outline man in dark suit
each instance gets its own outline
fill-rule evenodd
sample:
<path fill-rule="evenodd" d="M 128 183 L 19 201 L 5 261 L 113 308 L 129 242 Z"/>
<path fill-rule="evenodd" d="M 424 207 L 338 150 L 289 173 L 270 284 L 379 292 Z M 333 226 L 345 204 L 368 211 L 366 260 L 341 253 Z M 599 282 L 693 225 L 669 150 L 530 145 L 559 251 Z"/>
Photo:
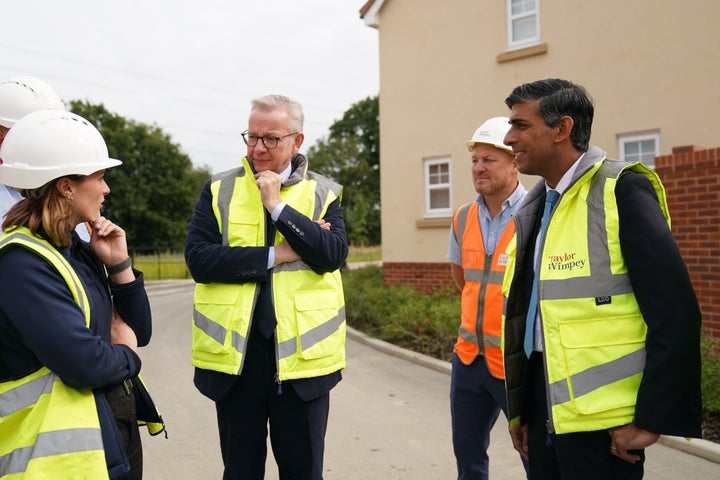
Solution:
<path fill-rule="evenodd" d="M 584 88 L 565 80 L 549 79 L 517 86 L 505 101 L 512 113 L 505 143 L 512 147 L 520 172 L 543 178 L 528 194 L 516 215 L 516 245 L 511 247 L 503 291 L 507 298 L 504 327 L 504 355 L 511 435 L 515 448 L 530 461 L 530 479 L 637 479 L 643 476 L 644 449 L 656 442 L 660 434 L 701 437 L 700 344 L 701 313 L 684 263 L 671 233 L 664 189 L 657 174 L 643 165 L 609 160 L 599 148 L 589 146 L 593 112 L 592 102 Z"/>
<path fill-rule="evenodd" d="M 196 283 L 192 350 L 196 388 L 216 402 L 222 456 L 225 468 L 223 479 L 264 479 L 268 422 L 271 442 L 282 480 L 321 479 L 330 390 L 340 381 L 345 362 L 345 308 L 339 268 L 345 263 L 348 248 L 340 201 L 342 186 L 307 170 L 307 159 L 298 152 L 304 138 L 302 106 L 285 96 L 271 95 L 253 100 L 247 131 L 242 134 L 248 150 L 240 168 L 216 175 L 205 184 L 189 226 L 185 252 L 186 262 Z"/>

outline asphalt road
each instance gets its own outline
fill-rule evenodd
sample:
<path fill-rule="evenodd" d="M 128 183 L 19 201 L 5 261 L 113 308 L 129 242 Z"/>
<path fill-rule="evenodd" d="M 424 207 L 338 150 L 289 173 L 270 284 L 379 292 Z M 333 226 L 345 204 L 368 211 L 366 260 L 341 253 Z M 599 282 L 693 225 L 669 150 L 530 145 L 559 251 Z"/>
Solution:
<path fill-rule="evenodd" d="M 450 379 L 448 374 L 384 352 L 365 343 L 349 339 L 347 346 L 348 365 L 343 380 L 332 392 L 325 456 L 325 480 L 435 480 L 456 478 L 456 473 L 451 446 L 448 391 Z M 221 479 L 222 475 L 214 405 L 193 387 L 190 360 L 190 338 L 193 283 L 189 282 L 162 282 L 148 285 L 154 317 L 154 332 L 151 344 L 139 351 L 143 361 L 143 376 L 166 422 L 169 437 L 143 435 L 145 458 L 145 480 Z M 663 445 L 656 445 L 647 450 L 646 479 L 720 479 L 720 465 Z M 522 466 L 510 443 L 505 420 L 501 415 L 492 433 L 490 478 L 495 479 L 523 479 Z M 277 471 L 270 453 L 266 479 L 277 479 Z"/>

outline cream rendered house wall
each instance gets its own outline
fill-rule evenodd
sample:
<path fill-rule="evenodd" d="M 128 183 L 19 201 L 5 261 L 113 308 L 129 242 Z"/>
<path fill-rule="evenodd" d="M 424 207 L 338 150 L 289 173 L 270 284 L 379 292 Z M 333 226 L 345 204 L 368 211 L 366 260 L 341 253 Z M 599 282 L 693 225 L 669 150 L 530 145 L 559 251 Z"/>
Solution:
<path fill-rule="evenodd" d="M 544 53 L 499 63 L 498 56 L 508 56 L 506 36 L 506 2 L 502 0 L 385 0 L 379 10 L 381 167 L 383 262 L 445 262 L 450 219 L 425 219 L 423 158 L 451 156 L 452 210 L 474 198 L 469 169 L 469 156 L 464 143 L 487 117 L 509 114 L 503 99 L 520 83 L 550 77 L 565 78 L 586 86 L 596 103 L 592 143 L 606 149 L 611 157 L 617 157 L 617 135 L 653 131 L 660 132 L 660 154 L 668 154 L 675 145 L 716 146 L 720 141 L 720 36 L 716 32 L 720 3 L 715 0 L 626 1 L 622 0 L 591 1 L 540 0 L 540 47 Z M 523 179 L 529 188 L 537 179 Z"/>

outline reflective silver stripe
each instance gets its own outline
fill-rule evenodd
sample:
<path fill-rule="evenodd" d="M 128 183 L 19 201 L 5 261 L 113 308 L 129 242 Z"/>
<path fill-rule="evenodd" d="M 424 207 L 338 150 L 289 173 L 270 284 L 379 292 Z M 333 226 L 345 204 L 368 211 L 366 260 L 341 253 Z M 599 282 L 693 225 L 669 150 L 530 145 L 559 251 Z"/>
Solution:
<path fill-rule="evenodd" d="M 221 219 L 222 245 L 226 246 L 229 245 L 229 236 L 228 232 L 229 224 L 229 206 L 235 186 L 235 179 L 245 176 L 245 171 L 244 167 L 241 167 L 225 173 L 220 177 L 220 183 L 217 201 Z M 216 181 L 215 177 L 212 181 Z"/>
<path fill-rule="evenodd" d="M 457 231 L 455 232 L 456 238 L 459 244 L 462 244 L 462 240 L 467 223 L 467 219 L 472 203 L 468 203 L 459 210 L 457 214 Z"/>
<path fill-rule="evenodd" d="M 33 244 L 57 259 L 67 270 L 71 274 L 65 275 L 60 272 L 63 277 L 72 279 L 73 284 L 76 292 L 78 292 L 77 301 L 81 309 L 86 315 L 86 321 L 87 319 L 87 306 L 85 302 L 85 297 L 81 294 L 84 292 L 84 288 L 77 277 L 72 270 L 67 261 L 58 251 L 52 248 L 35 238 L 27 234 L 19 232 L 14 232 L 3 239 L 0 243 L 0 247 L 1 247 L 8 243 L 13 242 L 17 239 Z M 54 268 L 56 266 L 52 264 Z"/>
<path fill-rule="evenodd" d="M 484 270 L 476 269 L 463 269 L 464 280 L 470 282 L 475 282 L 479 283 L 483 280 Z M 504 272 L 489 271 L 484 283 L 489 284 L 502 285 L 503 280 L 504 276 Z M 488 259 L 488 261 L 492 262 L 492 259 Z"/>
<path fill-rule="evenodd" d="M 337 315 L 318 326 L 300 336 L 300 343 L 305 350 L 321 342 L 336 332 L 345 320 L 345 305 L 339 310 Z M 292 338 L 278 344 L 278 355 L 281 360 L 297 353 L 297 338 Z"/>
<path fill-rule="evenodd" d="M 466 341 L 472 344 L 477 345 L 478 339 L 477 335 L 460 326 L 458 333 L 461 338 Z M 486 347 L 500 347 L 501 343 L 501 336 L 483 335 L 483 345 Z"/>
<path fill-rule="evenodd" d="M 577 277 L 560 280 L 540 280 L 540 293 L 542 300 L 553 300 L 587 298 L 602 296 L 612 296 L 632 293 L 633 289 L 627 273 L 613 274 L 611 270 L 611 263 L 608 245 L 608 234 L 605 228 L 606 218 L 604 199 L 605 182 L 610 178 L 615 178 L 625 163 L 606 160 L 600 167 L 598 172 L 593 176 L 586 201 L 587 205 L 587 240 L 591 277 Z"/>
<path fill-rule="evenodd" d="M 17 386 L 0 395 L 0 417 L 8 416 L 16 412 L 33 405 L 37 402 L 41 395 L 51 393 L 54 382 L 60 378 L 52 372 L 48 373 L 31 381 Z"/>
<path fill-rule="evenodd" d="M 464 340 L 472 344 L 477 345 L 478 339 L 478 338 L 477 334 L 469 331 L 461 325 L 459 328 L 458 335 Z"/>
<path fill-rule="evenodd" d="M 331 190 L 338 198 L 342 191 L 342 187 L 326 178 L 318 175 L 313 174 L 313 172 L 308 172 L 308 179 L 315 181 L 317 186 L 315 189 L 315 202 L 312 220 L 315 221 L 319 220 L 325 208 L 325 203 Z"/>
<path fill-rule="evenodd" d="M 225 340 L 227 333 L 227 329 L 211 319 L 194 309 L 193 310 L 193 317 L 195 325 L 205 334 L 221 345 L 224 345 Z M 235 331 L 231 331 L 231 346 L 240 353 L 242 354 L 245 343 L 245 337 Z"/>
<path fill-rule="evenodd" d="M 608 275 L 597 275 L 593 272 L 592 277 L 579 277 L 563 280 L 540 280 L 542 300 L 558 300 L 584 298 L 592 298 L 598 296 L 609 296 L 625 294 L 634 292 L 633 291 L 628 274 Z"/>
<path fill-rule="evenodd" d="M 497 336 L 491 335 L 483 335 L 483 342 L 485 347 L 495 347 L 499 348 L 501 345 L 501 339 L 502 337 L 498 335 Z"/>
<path fill-rule="evenodd" d="M 284 263 L 277 265 L 273 267 L 273 272 L 286 272 L 309 271 L 313 271 L 307 264 L 300 260 L 297 261 Z"/>
<path fill-rule="evenodd" d="M 16 449 L 0 458 L 0 471 L 4 476 L 23 472 L 27 470 L 28 465 L 31 460 L 55 455 L 99 450 L 103 450 L 101 432 L 99 428 L 72 429 L 61 430 L 39 433 L 34 445 Z"/>
<path fill-rule="evenodd" d="M 591 367 L 570 377 L 573 388 L 573 394 L 576 399 L 597 389 L 641 373 L 644 371 L 646 352 L 644 348 L 612 361 L 599 365 Z M 563 379 L 550 385 L 551 404 L 554 406 L 571 400 L 567 379 Z"/>

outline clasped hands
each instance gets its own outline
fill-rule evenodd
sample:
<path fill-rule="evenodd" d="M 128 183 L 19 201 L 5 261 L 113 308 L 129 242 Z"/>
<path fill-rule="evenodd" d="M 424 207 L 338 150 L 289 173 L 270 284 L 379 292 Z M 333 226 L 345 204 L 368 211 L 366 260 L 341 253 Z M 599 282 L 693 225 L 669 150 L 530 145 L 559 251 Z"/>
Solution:
<path fill-rule="evenodd" d="M 267 170 L 259 172 L 254 175 L 256 183 L 261 195 L 261 202 L 268 212 L 272 213 L 277 206 L 282 202 L 280 195 L 280 189 L 282 185 L 282 179 L 280 175 L 272 171 Z M 298 260 L 301 258 L 286 241 L 284 241 L 275 247 L 275 265 Z M 323 230 L 331 230 L 331 224 L 322 219 L 315 221 Z"/>

